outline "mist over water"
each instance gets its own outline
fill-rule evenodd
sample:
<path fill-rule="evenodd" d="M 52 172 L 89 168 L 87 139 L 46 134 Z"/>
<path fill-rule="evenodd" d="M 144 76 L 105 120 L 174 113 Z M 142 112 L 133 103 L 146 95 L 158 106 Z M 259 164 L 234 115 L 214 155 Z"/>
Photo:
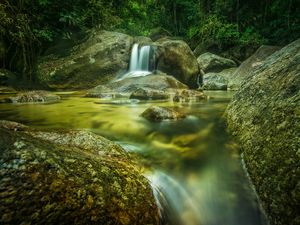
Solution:
<path fill-rule="evenodd" d="M 126 101 L 126 99 L 98 99 L 84 98 L 71 94 L 60 93 L 62 101 L 57 103 L 49 104 L 22 104 L 18 105 L 0 104 L 0 119 L 11 120 L 24 123 L 31 126 L 43 129 L 86 129 L 95 132 L 119 143 L 131 154 L 137 156 L 140 164 L 144 167 L 145 175 L 151 183 L 157 202 L 161 209 L 162 224 L 177 225 L 262 225 L 267 224 L 266 220 L 259 208 L 256 197 L 249 184 L 241 165 L 237 145 L 227 134 L 222 116 L 231 97 L 231 92 L 211 92 L 207 94 L 215 97 L 210 100 L 196 103 L 179 103 L 156 101 L 149 102 L 137 101 Z M 139 116 L 143 111 L 152 105 L 175 107 L 179 110 L 188 114 L 187 118 L 177 121 L 167 121 L 159 123 L 152 123 Z"/>

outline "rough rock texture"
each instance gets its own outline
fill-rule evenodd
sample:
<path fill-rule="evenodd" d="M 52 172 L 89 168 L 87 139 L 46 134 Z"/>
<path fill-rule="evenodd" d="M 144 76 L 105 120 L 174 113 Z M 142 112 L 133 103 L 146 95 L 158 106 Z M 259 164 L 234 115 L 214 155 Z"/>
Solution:
<path fill-rule="evenodd" d="M 278 225 L 300 225 L 300 216 L 299 212 L 300 204 L 300 99 L 300 38 L 298 40 L 278 51 L 266 59 L 251 75 L 234 97 L 227 110 L 228 124 L 231 131 L 237 136 L 240 141 L 245 162 L 251 177 L 264 206 L 271 220 L 271 224 Z"/>
<path fill-rule="evenodd" d="M 148 100 L 158 100 L 169 99 L 170 97 L 170 96 L 167 92 L 159 90 L 146 88 L 140 88 L 136 90 L 130 95 L 130 99 Z"/>
<path fill-rule="evenodd" d="M 256 52 L 239 66 L 238 70 L 237 70 L 228 84 L 228 88 L 231 90 L 238 90 L 240 87 L 243 81 L 247 79 L 250 76 L 252 76 L 253 72 L 256 68 L 257 67 L 261 65 L 265 59 L 276 51 L 280 49 L 279 47 L 275 46 L 261 46 Z"/>
<path fill-rule="evenodd" d="M 195 102 L 205 100 L 209 97 L 202 92 L 203 91 L 197 90 L 189 90 L 185 89 L 185 90 L 178 91 L 176 92 L 174 98 L 173 96 L 173 101 L 176 102 L 190 102 L 194 101 Z"/>
<path fill-rule="evenodd" d="M 60 100 L 60 97 L 50 92 L 44 91 L 30 91 L 26 92 L 22 92 L 18 93 L 16 97 L 10 97 L 6 98 L 1 102 L 10 103 L 40 103 L 55 102 Z"/>
<path fill-rule="evenodd" d="M 157 73 L 159 74 L 146 75 L 148 76 L 140 77 L 128 78 L 121 80 L 116 81 L 109 83 L 106 85 L 101 85 L 89 90 L 88 89 L 87 96 L 92 97 L 97 97 L 97 95 L 104 94 L 108 92 L 130 94 L 140 88 L 146 88 L 158 90 L 165 90 L 170 88 L 177 89 L 185 89 L 188 87 L 187 86 L 177 80 L 173 77 L 162 73 Z"/>
<path fill-rule="evenodd" d="M 141 116 L 149 120 L 150 121 L 155 121 L 172 120 L 176 120 L 181 119 L 186 117 L 186 115 L 176 110 L 170 108 L 157 106 L 151 106 L 142 113 Z"/>
<path fill-rule="evenodd" d="M 231 69 L 226 69 L 218 73 L 208 73 L 203 76 L 203 84 L 202 88 L 205 90 L 227 90 L 227 86 L 228 82 L 233 76 L 236 70 L 236 68 L 229 68 Z"/>
<path fill-rule="evenodd" d="M 124 73 L 127 69 L 130 56 L 130 49 L 133 43 L 133 38 L 125 34 L 115 32 L 101 31 L 92 31 L 87 40 L 82 43 L 73 47 L 70 54 L 66 56 L 50 55 L 41 59 L 38 68 L 38 78 L 41 83 L 51 88 L 60 89 L 70 89 L 89 88 L 107 81 L 119 74 Z"/>
<path fill-rule="evenodd" d="M 194 55 L 188 44 L 183 41 L 179 40 L 161 39 L 154 43 L 157 49 L 157 69 L 168 74 L 173 76 L 180 81 L 185 84 L 192 88 L 197 88 L 198 86 L 200 73 L 196 57 Z"/>
<path fill-rule="evenodd" d="M 203 81 L 204 85 L 201 87 L 205 90 L 227 90 L 227 87 L 228 81 L 225 77 L 220 75 L 221 74 L 215 73 L 208 73 L 204 75 L 204 77 Z"/>
<path fill-rule="evenodd" d="M 131 161 L 123 149 L 119 146 L 102 137 L 86 131 L 50 132 L 35 131 L 21 126 L 21 129 L 15 129 L 18 125 L 1 121 L 0 126 L 0 224 L 101 224 L 105 225 L 124 224 L 159 224 L 158 212 L 152 192 L 147 180 L 141 175 L 139 170 Z"/>
<path fill-rule="evenodd" d="M 236 63 L 232 60 L 224 58 L 214 54 L 207 52 L 198 57 L 197 60 L 200 67 L 205 73 L 212 72 L 219 72 L 225 69 L 236 67 Z"/>

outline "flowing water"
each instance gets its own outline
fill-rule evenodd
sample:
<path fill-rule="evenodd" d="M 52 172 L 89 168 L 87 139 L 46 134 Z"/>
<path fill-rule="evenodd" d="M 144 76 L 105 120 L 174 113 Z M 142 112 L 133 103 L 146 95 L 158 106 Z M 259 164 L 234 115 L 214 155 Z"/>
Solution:
<path fill-rule="evenodd" d="M 65 93 L 58 93 L 63 97 L 61 102 L 49 104 L 0 104 L 0 118 L 20 122 L 40 129 L 63 129 L 70 128 L 90 130 L 117 142 L 127 150 L 139 156 L 139 161 L 145 168 L 145 176 L 151 181 L 157 202 L 161 209 L 162 219 L 162 224 L 179 225 L 263 225 L 268 223 L 261 212 L 255 195 L 242 168 L 238 152 L 238 147 L 226 132 L 225 123 L 222 116 L 231 97 L 231 92 L 208 92 L 212 99 L 197 103 L 178 103 L 159 101 L 152 101 L 142 102 L 125 99 L 102 99 L 82 98 L 79 94 Z M 139 116 L 150 105 L 169 106 L 175 107 L 179 110 L 188 114 L 187 118 L 177 121 L 167 121 L 159 123 L 150 122 Z"/>
<path fill-rule="evenodd" d="M 154 55 L 154 54 L 151 50 L 151 46 L 147 45 L 143 46 L 139 46 L 139 44 L 134 44 L 131 51 L 131 56 L 130 60 L 129 71 L 118 80 L 122 79 L 135 77 L 146 76 L 150 74 L 153 69 L 154 68 L 151 68 L 153 63 L 150 62 L 155 61 L 155 59 L 153 59 Z"/>

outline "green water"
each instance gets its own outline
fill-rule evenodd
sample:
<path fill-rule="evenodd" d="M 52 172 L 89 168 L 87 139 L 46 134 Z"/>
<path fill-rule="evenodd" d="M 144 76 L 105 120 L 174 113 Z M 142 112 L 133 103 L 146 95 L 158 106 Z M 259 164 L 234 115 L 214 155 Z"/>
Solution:
<path fill-rule="evenodd" d="M 33 127 L 44 129 L 87 129 L 104 136 L 120 144 L 128 151 L 138 156 L 140 162 L 145 168 L 145 174 L 151 182 L 159 205 L 161 205 L 163 223 L 175 225 L 260 225 L 267 224 L 265 218 L 259 209 L 256 198 L 247 180 L 241 165 L 238 150 L 238 146 L 234 143 L 226 132 L 225 123 L 222 116 L 232 96 L 233 92 L 207 92 L 212 98 L 206 101 L 195 103 L 178 103 L 158 101 L 141 102 L 127 99 L 110 99 L 104 100 L 88 98 L 82 98 L 80 94 L 72 93 L 58 93 L 62 98 L 61 102 L 49 104 L 0 104 L 0 119 L 10 120 L 20 122 Z M 143 111 L 151 105 L 174 107 L 188 115 L 185 119 L 177 121 L 167 121 L 159 123 L 150 122 L 139 116 Z"/>

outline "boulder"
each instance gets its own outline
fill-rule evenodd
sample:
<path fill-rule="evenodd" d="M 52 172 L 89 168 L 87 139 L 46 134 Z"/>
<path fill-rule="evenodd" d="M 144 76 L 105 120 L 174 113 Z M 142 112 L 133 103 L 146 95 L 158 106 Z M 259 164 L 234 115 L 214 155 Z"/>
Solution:
<path fill-rule="evenodd" d="M 186 115 L 176 110 L 170 108 L 157 106 L 151 106 L 142 113 L 141 116 L 147 119 L 147 120 L 156 122 L 166 120 L 176 120 L 181 119 L 186 117 Z"/>
<path fill-rule="evenodd" d="M 55 102 L 60 100 L 60 98 L 59 96 L 47 91 L 28 91 L 26 92 L 21 92 L 16 95 L 18 96 L 5 98 L 2 102 L 7 103 L 44 103 Z"/>
<path fill-rule="evenodd" d="M 159 90 L 146 88 L 139 88 L 133 92 L 130 96 L 130 99 L 147 100 L 160 100 L 169 99 L 170 97 L 170 96 L 167 92 Z"/>
<path fill-rule="evenodd" d="M 237 137 L 241 145 L 244 160 L 250 176 L 255 186 L 262 203 L 268 215 L 272 225 L 300 225 L 300 216 L 299 212 L 300 204 L 300 168 L 299 164 L 300 160 L 300 135 L 299 137 L 300 126 L 300 39 L 299 39 L 268 57 L 259 67 L 251 69 L 248 80 L 244 82 L 240 89 L 235 95 L 227 110 L 227 115 L 228 127 Z"/>
<path fill-rule="evenodd" d="M 203 84 L 202 88 L 205 90 L 227 90 L 228 81 L 232 78 L 233 75 L 236 70 L 236 68 L 229 68 L 231 69 L 226 69 L 218 73 L 213 73 L 213 72 L 205 74 L 203 78 Z"/>
<path fill-rule="evenodd" d="M 89 34 L 87 39 L 83 42 L 74 46 L 68 55 L 64 56 L 54 54 L 43 57 L 38 65 L 37 76 L 40 83 L 50 88 L 59 89 L 75 89 L 90 88 L 98 84 L 104 83 L 120 74 L 124 73 L 127 69 L 130 56 L 130 50 L 133 43 L 133 38 L 125 34 L 115 32 L 101 31 L 94 31 Z"/>
<path fill-rule="evenodd" d="M 106 86 L 101 85 L 87 91 L 87 95 L 90 97 L 100 95 L 113 92 L 115 93 L 130 94 L 134 92 L 140 88 L 145 88 L 159 90 L 163 91 L 169 89 L 185 89 L 188 87 L 177 80 L 173 77 L 160 72 L 146 76 L 129 78 L 114 81 L 105 85 Z"/>
<path fill-rule="evenodd" d="M 0 126 L 0 216 L 0 224 L 105 224 L 109 225 L 118 224 L 150 224 L 154 225 L 159 224 L 158 211 L 152 191 L 147 179 L 141 175 L 140 170 L 121 147 L 102 137 L 87 131 L 78 131 L 52 132 L 40 131 L 24 128 L 20 130 L 14 129 L 15 124 L 10 125 L 6 120 L 5 126 Z"/>
<path fill-rule="evenodd" d="M 233 77 L 234 78 L 230 80 L 228 84 L 228 88 L 231 90 L 238 90 L 240 87 L 243 81 L 244 81 L 251 76 L 252 76 L 254 70 L 261 65 L 264 60 L 275 52 L 280 49 L 280 47 L 274 46 L 269 46 L 263 45 L 250 57 L 239 66 L 238 70 L 234 73 Z"/>
<path fill-rule="evenodd" d="M 176 102 L 190 102 L 194 101 L 195 102 L 204 100 L 208 99 L 208 96 L 203 93 L 203 91 L 197 90 L 193 90 L 183 89 L 185 90 L 177 91 L 175 94 L 173 98 L 173 101 Z"/>
<path fill-rule="evenodd" d="M 227 88 L 228 80 L 223 76 L 218 73 L 208 73 L 204 75 L 204 77 L 203 81 L 204 85 L 201 87 L 205 90 L 227 90 Z"/>
<path fill-rule="evenodd" d="M 222 70 L 230 68 L 235 67 L 237 66 L 235 62 L 233 60 L 224 58 L 214 54 L 207 52 L 198 57 L 197 60 L 200 67 L 205 73 L 212 72 L 221 72 Z"/>
<path fill-rule="evenodd" d="M 194 55 L 188 44 L 183 41 L 179 40 L 160 39 L 152 45 L 156 46 L 157 69 L 168 74 L 173 76 L 181 82 L 188 85 L 191 88 L 197 88 L 198 86 L 200 73 L 196 57 Z"/>

